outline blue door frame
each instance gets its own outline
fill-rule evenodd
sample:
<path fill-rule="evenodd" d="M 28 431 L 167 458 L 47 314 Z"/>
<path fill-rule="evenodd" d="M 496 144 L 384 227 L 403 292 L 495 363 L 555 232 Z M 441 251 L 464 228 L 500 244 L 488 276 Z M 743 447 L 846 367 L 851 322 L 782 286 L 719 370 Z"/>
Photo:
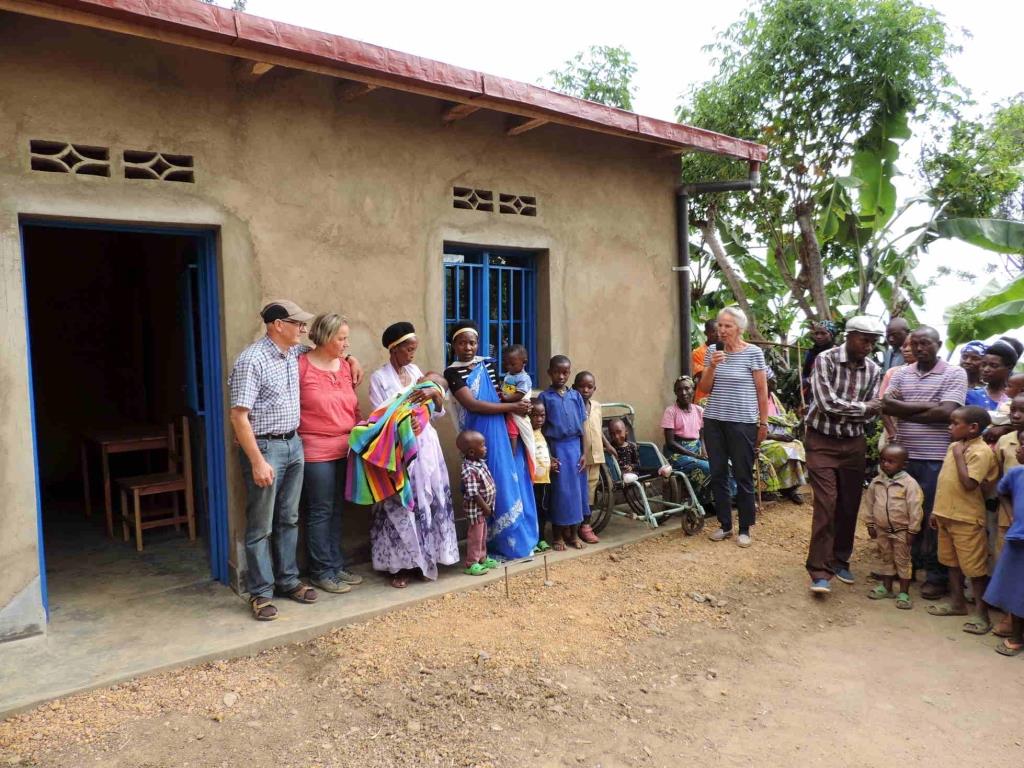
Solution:
<path fill-rule="evenodd" d="M 25 230 L 31 228 L 57 228 L 160 235 L 173 235 L 194 238 L 197 246 L 198 262 L 195 269 L 198 286 L 200 324 L 198 339 L 202 364 L 202 395 L 190 403 L 204 423 L 207 484 L 208 534 L 209 558 L 212 579 L 228 584 L 228 563 L 229 547 L 227 501 L 226 458 L 223 445 L 224 425 L 221 356 L 220 300 L 219 277 L 215 230 L 211 229 L 56 220 L 24 217 L 18 222 L 22 248 L 22 265 L 30 412 L 37 507 L 38 545 L 40 577 L 43 604 L 49 616 L 36 428 L 34 383 L 32 379 L 31 332 L 29 325 Z M 193 333 L 190 326 L 185 333 Z"/>

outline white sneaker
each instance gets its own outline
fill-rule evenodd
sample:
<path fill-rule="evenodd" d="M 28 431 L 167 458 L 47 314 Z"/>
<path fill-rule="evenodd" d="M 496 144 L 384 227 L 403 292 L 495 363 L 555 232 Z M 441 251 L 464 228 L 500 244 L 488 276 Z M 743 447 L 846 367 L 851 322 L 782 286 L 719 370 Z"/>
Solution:
<path fill-rule="evenodd" d="M 752 540 L 750 535 L 745 533 L 738 534 L 737 542 L 737 546 L 745 548 L 752 546 Z"/>
<path fill-rule="evenodd" d="M 719 542 L 732 537 L 732 531 L 726 531 L 720 528 L 708 536 L 709 540 L 716 542 Z"/>

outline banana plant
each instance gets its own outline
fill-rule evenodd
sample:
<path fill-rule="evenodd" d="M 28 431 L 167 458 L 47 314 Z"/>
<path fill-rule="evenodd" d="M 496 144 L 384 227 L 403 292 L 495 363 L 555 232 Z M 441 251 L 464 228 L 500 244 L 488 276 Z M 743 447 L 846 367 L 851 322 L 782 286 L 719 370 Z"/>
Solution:
<path fill-rule="evenodd" d="M 986 338 L 1024 326 L 1024 274 L 1003 286 L 992 280 L 977 296 L 949 308 L 943 316 L 948 325 L 947 346 L 951 349 L 974 338 Z M 942 237 L 955 238 L 990 251 L 1003 254 L 1024 255 L 1024 222 L 993 219 L 949 219 L 937 222 L 935 231 Z"/>

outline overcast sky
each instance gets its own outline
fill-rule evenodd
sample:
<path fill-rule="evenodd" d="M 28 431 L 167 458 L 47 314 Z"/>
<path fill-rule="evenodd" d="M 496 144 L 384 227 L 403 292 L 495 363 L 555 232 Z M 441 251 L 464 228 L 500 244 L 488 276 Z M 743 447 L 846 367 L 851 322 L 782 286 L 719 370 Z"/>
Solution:
<path fill-rule="evenodd" d="M 634 109 L 641 114 L 671 120 L 681 93 L 713 73 L 710 55 L 701 48 L 714 40 L 715 34 L 737 18 L 748 3 L 735 0 L 716 0 L 709 3 L 632 1 L 522 0 L 481 3 L 395 0 L 373 3 L 332 0 L 249 0 L 248 12 L 381 45 L 486 72 L 536 83 L 579 51 L 593 45 L 624 45 L 638 64 Z M 943 14 L 952 28 L 969 30 L 970 37 L 957 34 L 965 50 L 948 63 L 952 70 L 983 108 L 1024 90 L 1024 81 L 1019 64 L 1024 17 L 1024 2 L 1016 0 L 934 0 L 930 4 Z M 976 286 L 965 286 L 954 278 L 946 278 L 929 291 L 921 319 L 940 326 L 943 308 L 974 293 Z M 939 243 L 920 266 L 918 279 L 927 280 L 939 265 L 962 266 L 975 264 L 987 254 L 959 244 Z"/>

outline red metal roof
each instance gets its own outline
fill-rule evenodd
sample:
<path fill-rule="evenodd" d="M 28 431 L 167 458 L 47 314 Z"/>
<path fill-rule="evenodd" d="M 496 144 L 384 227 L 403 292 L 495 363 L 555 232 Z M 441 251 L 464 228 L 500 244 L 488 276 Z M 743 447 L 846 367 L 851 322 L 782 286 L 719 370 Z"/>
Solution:
<path fill-rule="evenodd" d="M 303 28 L 191 0 L 0 0 L 0 8 L 80 25 L 98 27 L 284 66 L 295 66 L 394 89 L 415 92 L 483 108 L 621 136 L 673 148 L 690 149 L 760 162 L 767 158 L 767 149 L 762 145 L 682 124 L 651 118 L 566 95 L 533 85 L 503 78 L 331 34 Z"/>

